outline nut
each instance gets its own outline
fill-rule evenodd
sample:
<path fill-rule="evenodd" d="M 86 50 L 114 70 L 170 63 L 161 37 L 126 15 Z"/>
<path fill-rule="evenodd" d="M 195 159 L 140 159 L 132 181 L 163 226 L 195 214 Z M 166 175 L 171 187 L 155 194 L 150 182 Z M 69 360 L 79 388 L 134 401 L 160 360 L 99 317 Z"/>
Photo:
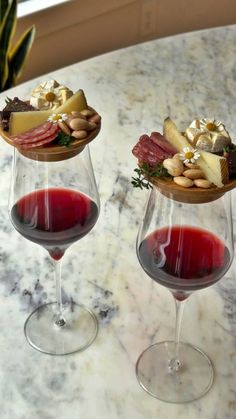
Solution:
<path fill-rule="evenodd" d="M 71 132 L 69 128 L 66 123 L 62 121 L 58 121 L 58 125 L 63 132 L 68 135 L 71 135 Z"/>
<path fill-rule="evenodd" d="M 88 135 L 87 131 L 83 130 L 79 130 L 77 131 L 73 131 L 71 135 L 72 136 L 77 139 L 82 139 L 86 138 L 87 134 Z"/>
<path fill-rule="evenodd" d="M 184 176 L 190 179 L 194 179 L 205 178 L 205 176 L 203 172 L 199 169 L 188 169 L 183 172 L 183 174 Z"/>
<path fill-rule="evenodd" d="M 88 117 L 90 117 L 95 114 L 94 113 L 92 110 L 88 109 L 83 109 L 85 110 L 81 110 L 80 113 L 87 118 Z"/>
<path fill-rule="evenodd" d="M 193 163 L 185 163 L 185 166 L 189 168 L 190 169 L 199 169 L 199 166 L 197 164 Z"/>
<path fill-rule="evenodd" d="M 177 176 L 181 175 L 184 169 L 183 163 L 178 159 L 176 158 L 168 158 L 170 159 L 165 159 L 163 162 L 163 166 L 167 169 L 168 173 L 172 176 Z"/>
<path fill-rule="evenodd" d="M 93 122 L 88 122 L 88 125 L 87 130 L 95 130 L 93 129 L 97 128 L 97 124 Z"/>
<path fill-rule="evenodd" d="M 74 118 L 77 117 L 81 119 L 86 119 L 86 116 L 82 114 L 80 113 L 82 112 L 76 111 L 72 111 L 71 114 Z"/>
<path fill-rule="evenodd" d="M 96 124 L 100 123 L 101 119 L 101 116 L 99 114 L 95 114 L 88 119 L 90 121 L 88 122 L 96 123 Z"/>
<path fill-rule="evenodd" d="M 211 182 L 207 181 L 209 180 L 203 179 L 195 179 L 194 181 L 194 185 L 200 188 L 205 188 L 207 189 L 211 187 L 212 186 Z"/>
<path fill-rule="evenodd" d="M 171 158 L 175 159 L 176 157 L 179 161 L 180 157 L 180 153 L 177 153 Z"/>
<path fill-rule="evenodd" d="M 83 119 L 79 118 L 74 118 L 70 120 L 69 123 L 70 128 L 74 131 L 86 130 L 90 128 L 90 123 Z"/>
<path fill-rule="evenodd" d="M 73 117 L 70 113 L 65 121 L 64 121 L 67 126 L 70 127 L 70 123 L 73 118 Z"/>
<path fill-rule="evenodd" d="M 193 181 L 190 179 L 183 176 L 178 176 L 173 178 L 173 181 L 180 186 L 187 188 L 188 188 L 194 185 Z"/>

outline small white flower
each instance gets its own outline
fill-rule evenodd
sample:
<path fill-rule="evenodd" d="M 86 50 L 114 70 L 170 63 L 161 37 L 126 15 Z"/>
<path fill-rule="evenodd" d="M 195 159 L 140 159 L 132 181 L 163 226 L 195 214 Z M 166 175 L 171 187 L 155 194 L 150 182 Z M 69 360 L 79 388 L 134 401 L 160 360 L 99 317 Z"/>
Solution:
<path fill-rule="evenodd" d="M 57 124 L 58 122 L 62 122 L 66 120 L 68 118 L 67 114 L 63 113 L 65 114 L 52 113 L 54 114 L 52 114 L 48 117 L 48 121 L 52 122 L 53 124 Z"/>
<path fill-rule="evenodd" d="M 185 163 L 183 164 L 190 163 L 195 163 L 198 158 L 200 157 L 200 153 L 196 149 L 192 149 L 189 147 L 184 147 L 182 152 L 180 153 L 179 154 L 180 159 Z"/>
<path fill-rule="evenodd" d="M 199 120 L 199 125 L 200 131 L 206 131 L 215 132 L 219 132 L 224 131 L 225 128 L 221 121 L 216 120 L 213 118 L 204 118 Z"/>

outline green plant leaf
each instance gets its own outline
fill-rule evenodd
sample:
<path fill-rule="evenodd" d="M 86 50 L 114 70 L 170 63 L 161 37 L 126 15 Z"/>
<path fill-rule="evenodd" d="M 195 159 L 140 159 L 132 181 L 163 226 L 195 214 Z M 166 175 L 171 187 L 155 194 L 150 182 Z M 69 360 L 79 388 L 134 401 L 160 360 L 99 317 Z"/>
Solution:
<path fill-rule="evenodd" d="M 3 20 L 3 19 L 8 7 L 8 0 L 0 0 L 0 25 L 1 23 Z"/>
<path fill-rule="evenodd" d="M 73 142 L 75 138 L 71 136 L 66 134 L 62 131 L 59 131 L 57 137 L 57 143 L 60 145 L 68 147 L 69 146 L 71 142 Z"/>
<path fill-rule="evenodd" d="M 0 90 L 3 90 L 6 80 L 7 80 L 9 71 L 8 66 L 8 55 L 11 45 L 12 38 L 14 34 L 16 25 L 17 7 L 17 0 L 12 0 L 11 4 L 8 7 L 0 27 Z"/>
<path fill-rule="evenodd" d="M 145 163 L 140 164 L 139 167 L 134 169 L 135 174 L 136 172 L 136 177 L 132 177 L 132 181 L 131 182 L 134 188 L 147 189 L 152 188 L 151 178 L 157 178 L 170 177 L 169 173 L 168 173 L 167 169 L 165 169 L 162 163 L 163 162 L 160 162 L 153 168 L 150 167 L 149 164 Z"/>
<path fill-rule="evenodd" d="M 33 43 L 35 35 L 35 28 L 36 27 L 32 26 L 25 32 L 9 54 L 8 61 L 9 71 L 8 78 L 5 84 L 4 88 L 7 89 L 15 85 L 17 78 L 21 76 L 23 68 L 26 62 L 29 53 Z"/>

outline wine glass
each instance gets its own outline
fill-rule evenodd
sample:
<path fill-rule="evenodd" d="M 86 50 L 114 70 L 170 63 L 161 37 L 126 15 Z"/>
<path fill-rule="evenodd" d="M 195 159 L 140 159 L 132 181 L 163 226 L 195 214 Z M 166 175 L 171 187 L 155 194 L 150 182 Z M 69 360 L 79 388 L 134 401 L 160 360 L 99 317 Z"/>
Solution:
<path fill-rule="evenodd" d="M 33 159 L 14 148 L 12 181 L 9 200 L 9 208 L 10 218 L 16 230 L 25 238 L 44 247 L 48 252 L 54 266 L 56 286 L 56 302 L 50 302 L 39 307 L 30 314 L 25 324 L 25 334 L 28 341 L 34 348 L 42 352 L 53 355 L 63 355 L 83 350 L 91 344 L 97 335 L 98 325 L 95 314 L 88 308 L 71 300 L 66 302 L 62 301 L 61 272 L 61 260 L 67 248 L 76 241 L 82 238 L 92 229 L 98 218 L 100 205 L 98 192 L 92 166 L 88 145 L 83 147 L 81 152 L 75 155 L 69 154 L 70 158 L 48 161 Z M 81 259 L 80 263 L 87 263 Z"/>
<path fill-rule="evenodd" d="M 197 347 L 180 341 L 180 329 L 184 305 L 188 297 L 195 291 L 209 286 L 220 280 L 229 268 L 233 259 L 233 243 L 231 197 L 230 192 L 213 201 L 199 204 L 193 204 L 178 202 L 153 188 L 150 193 L 146 207 L 144 217 L 140 226 L 137 238 L 137 255 L 140 263 L 145 272 L 156 282 L 168 288 L 173 295 L 176 307 L 175 339 L 171 341 L 165 341 L 153 344 L 142 352 L 137 361 L 136 368 L 136 374 L 141 387 L 151 395 L 161 400 L 176 403 L 182 403 L 195 400 L 204 395 L 210 388 L 213 382 L 213 366 L 207 355 Z"/>

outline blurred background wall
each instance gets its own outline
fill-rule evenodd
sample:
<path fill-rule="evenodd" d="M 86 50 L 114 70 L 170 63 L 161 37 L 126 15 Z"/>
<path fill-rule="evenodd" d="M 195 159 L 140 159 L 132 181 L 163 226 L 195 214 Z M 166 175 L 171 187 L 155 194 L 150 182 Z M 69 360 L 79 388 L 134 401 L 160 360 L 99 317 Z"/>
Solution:
<path fill-rule="evenodd" d="M 141 42 L 170 35 L 212 27 L 227 25 L 236 23 L 236 0 L 85 0 L 70 0 L 65 3 L 19 18 L 17 25 L 17 37 L 34 22 L 36 26 L 36 38 L 22 77 L 18 82 L 22 82 L 45 73 L 93 56 Z"/>

